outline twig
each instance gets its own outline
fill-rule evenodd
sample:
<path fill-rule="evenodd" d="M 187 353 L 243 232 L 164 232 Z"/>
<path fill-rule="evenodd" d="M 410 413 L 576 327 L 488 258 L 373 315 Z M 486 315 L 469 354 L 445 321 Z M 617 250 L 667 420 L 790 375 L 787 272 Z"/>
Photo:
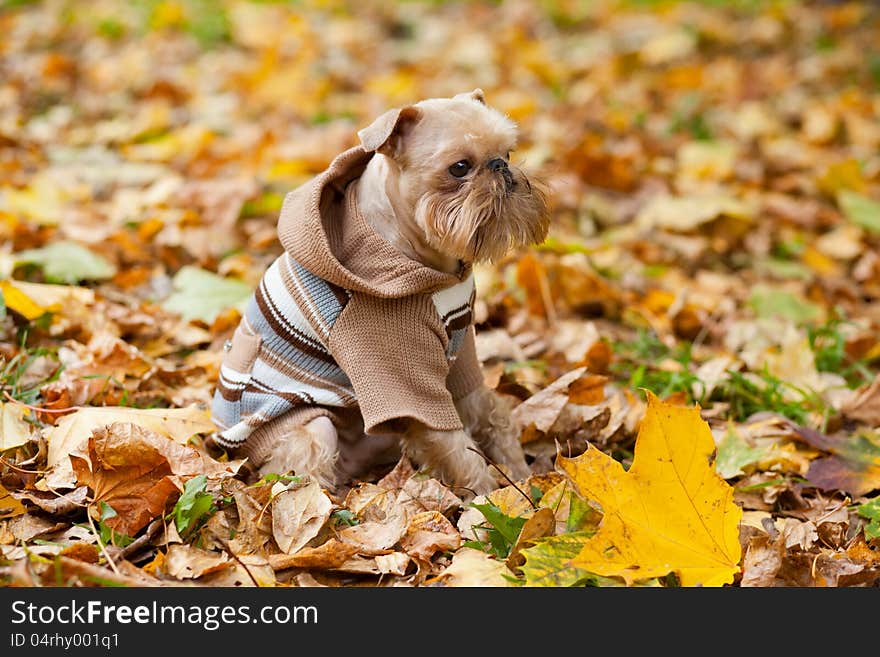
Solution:
<path fill-rule="evenodd" d="M 18 472 L 26 474 L 44 474 L 50 470 L 33 470 L 33 471 L 20 468 L 13 464 L 8 461 L 2 457 L 0 457 L 0 464 Z"/>
<path fill-rule="evenodd" d="M 830 511 L 824 514 L 813 522 L 817 527 L 819 523 L 826 518 L 832 515 L 845 506 L 850 502 L 850 498 L 847 496 L 843 501 Z"/>
<path fill-rule="evenodd" d="M 238 563 L 245 571 L 253 583 L 255 587 L 260 587 L 260 585 L 249 569 L 229 547 L 226 541 L 218 537 L 217 539 L 224 551 Z"/>
<path fill-rule="evenodd" d="M 537 505 L 532 500 L 503 470 L 500 466 L 480 451 L 472 447 L 467 447 L 467 449 L 476 453 L 482 457 L 486 462 L 497 470 L 504 478 L 512 486 L 525 498 L 534 510 L 538 509 Z"/>
<path fill-rule="evenodd" d="M 125 559 L 139 551 L 141 548 L 150 543 L 155 535 L 163 525 L 163 518 L 155 518 L 150 524 L 145 531 L 145 533 L 123 548 L 119 549 L 118 556 Z"/>
<path fill-rule="evenodd" d="M 7 390 L 4 390 L 4 396 L 11 402 L 37 412 L 46 413 L 67 413 L 73 411 L 80 410 L 86 408 L 82 406 L 76 406 L 57 409 L 48 409 L 31 405 L 14 398 Z"/>

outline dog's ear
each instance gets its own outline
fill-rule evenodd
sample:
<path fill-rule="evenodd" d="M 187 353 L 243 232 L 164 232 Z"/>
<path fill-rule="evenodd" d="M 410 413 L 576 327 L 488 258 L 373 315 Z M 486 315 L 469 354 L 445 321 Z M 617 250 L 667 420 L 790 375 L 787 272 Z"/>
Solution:
<path fill-rule="evenodd" d="M 370 152 L 378 152 L 393 158 L 399 153 L 402 139 L 422 115 L 420 110 L 414 106 L 407 106 L 402 108 L 389 110 L 381 115 L 368 126 L 358 131 L 358 136 L 365 151 Z"/>
<path fill-rule="evenodd" d="M 483 89 L 477 88 L 470 92 L 465 92 L 454 96 L 454 99 L 463 100 L 474 100 L 484 105 L 486 104 Z"/>

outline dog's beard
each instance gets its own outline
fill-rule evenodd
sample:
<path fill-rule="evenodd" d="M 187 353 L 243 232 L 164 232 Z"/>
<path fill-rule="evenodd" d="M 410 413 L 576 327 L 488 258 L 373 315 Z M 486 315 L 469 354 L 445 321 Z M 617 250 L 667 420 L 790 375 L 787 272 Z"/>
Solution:
<path fill-rule="evenodd" d="M 425 230 L 430 244 L 441 252 L 468 262 L 494 262 L 513 249 L 521 246 L 540 243 L 545 239 L 549 226 L 549 215 L 545 193 L 540 184 L 530 180 L 518 169 L 512 168 L 504 174 L 486 172 L 451 191 L 437 191 L 421 196 L 416 207 L 416 220 Z"/>

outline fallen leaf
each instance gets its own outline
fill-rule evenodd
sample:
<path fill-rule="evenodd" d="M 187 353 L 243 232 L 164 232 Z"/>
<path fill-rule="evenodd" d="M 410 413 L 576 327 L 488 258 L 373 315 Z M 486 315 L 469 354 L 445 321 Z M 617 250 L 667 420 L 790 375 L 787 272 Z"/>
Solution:
<path fill-rule="evenodd" d="M 372 575 L 383 575 L 387 574 L 398 575 L 404 575 L 410 562 L 410 556 L 402 552 L 393 552 L 388 554 L 369 557 L 354 555 L 331 570 L 348 573 Z"/>
<path fill-rule="evenodd" d="M 524 561 L 520 568 L 523 574 L 526 586 L 545 587 L 566 587 L 575 585 L 591 575 L 590 571 L 571 563 L 582 551 L 585 543 L 596 533 L 592 531 L 573 532 L 538 540 L 535 545 L 521 550 Z"/>
<path fill-rule="evenodd" d="M 516 572 L 521 567 L 526 558 L 521 553 L 537 539 L 553 535 L 556 524 L 556 518 L 553 509 L 544 507 L 537 510 L 526 520 L 515 543 L 511 550 L 505 563 L 511 571 Z"/>
<path fill-rule="evenodd" d="M 846 416 L 852 419 L 866 424 L 871 427 L 880 427 L 880 374 L 872 382 L 853 391 L 841 407 L 841 412 Z"/>
<path fill-rule="evenodd" d="M 744 474 L 744 467 L 752 465 L 768 455 L 769 450 L 765 447 L 752 447 L 739 432 L 735 424 L 730 423 L 723 437 L 717 446 L 716 469 L 723 479 L 729 479 Z"/>
<path fill-rule="evenodd" d="M 880 434 L 874 431 L 863 429 L 850 435 L 835 437 L 828 436 L 807 428 L 799 428 L 798 435 L 812 447 L 831 453 L 831 455 L 813 460 L 806 475 L 807 479 L 814 485 L 824 490 L 843 490 L 855 497 L 865 495 L 880 487 Z"/>
<path fill-rule="evenodd" d="M 32 433 L 33 425 L 27 422 L 24 418 L 27 409 L 20 404 L 0 402 L 0 452 L 24 445 L 35 437 Z"/>
<path fill-rule="evenodd" d="M 749 300 L 749 304 L 754 310 L 757 317 L 762 318 L 768 318 L 779 317 L 791 320 L 796 323 L 805 323 L 819 320 L 823 314 L 822 308 L 794 293 L 765 284 L 760 284 L 753 287 Z"/>
<path fill-rule="evenodd" d="M 782 523 L 782 527 L 780 533 L 784 540 L 786 548 L 791 548 L 795 546 L 805 551 L 809 550 L 818 539 L 818 532 L 815 524 L 808 521 L 800 521 L 794 518 L 785 518 Z"/>
<path fill-rule="evenodd" d="M 683 197 L 676 197 L 665 195 L 658 195 L 646 204 L 639 212 L 635 220 L 637 226 L 644 231 L 662 228 L 683 232 L 688 232 L 723 215 L 750 220 L 753 210 L 742 201 L 723 195 L 699 195 Z"/>
<path fill-rule="evenodd" d="M 0 518 L 10 518 L 27 513 L 27 511 L 20 501 L 10 495 L 10 493 L 0 484 Z"/>
<path fill-rule="evenodd" d="M 386 553 L 397 545 L 407 530 L 408 520 L 405 512 L 397 507 L 392 507 L 393 511 L 380 521 L 374 520 L 368 520 L 342 530 L 338 533 L 339 539 L 356 546 L 359 554 L 364 555 L 374 555 Z"/>
<path fill-rule="evenodd" d="M 400 540 L 400 546 L 408 555 L 414 559 L 425 562 L 429 561 L 437 551 L 455 551 L 460 547 L 461 539 L 459 533 L 449 520 L 437 511 L 426 511 L 410 518 L 406 531 Z"/>
<path fill-rule="evenodd" d="M 190 579 L 196 579 L 219 570 L 228 568 L 235 563 L 225 554 L 200 549 L 191 545 L 179 544 L 172 544 L 168 548 L 163 567 L 165 573 L 169 576 L 179 580 Z"/>
<path fill-rule="evenodd" d="M 557 455 L 557 465 L 584 498 L 594 500 L 602 506 L 604 516 L 597 534 L 584 544 L 582 551 L 570 561 L 570 565 L 606 576 L 620 576 L 629 584 L 634 580 L 662 576 L 674 571 L 683 586 L 719 586 L 731 582 L 738 571 L 741 552 L 738 536 L 738 525 L 742 511 L 733 501 L 733 489 L 722 480 L 714 468 L 715 444 L 708 426 L 701 418 L 699 408 L 685 408 L 667 404 L 648 392 L 648 406 L 637 436 L 632 466 L 625 472 L 620 464 L 591 445 L 583 455 L 570 459 Z"/>
<path fill-rule="evenodd" d="M 63 241 L 58 241 L 41 248 L 17 252 L 14 256 L 18 263 L 31 263 L 39 265 L 42 269 L 47 281 L 53 283 L 74 284 L 81 281 L 92 280 L 103 280 L 112 278 L 116 271 L 116 267 L 102 257 L 75 242 Z"/>
<path fill-rule="evenodd" d="M 280 554 L 270 556 L 270 564 L 275 571 L 293 568 L 335 569 L 342 565 L 357 553 L 357 546 L 345 543 L 337 539 L 331 539 L 316 547 L 304 547 L 295 554 L 290 555 Z"/>
<path fill-rule="evenodd" d="M 252 287 L 243 281 L 222 277 L 205 270 L 190 266 L 185 266 L 179 270 L 172 280 L 173 292 L 162 304 L 166 310 L 180 314 L 183 319 L 188 320 L 197 319 L 210 324 L 226 308 L 236 308 L 241 310 L 253 291 Z"/>
<path fill-rule="evenodd" d="M 0 291 L 5 308 L 13 311 L 24 317 L 27 320 L 33 320 L 38 318 L 47 312 L 47 309 L 39 304 L 19 288 L 20 286 L 8 280 L 2 280 L 0 283 Z"/>
<path fill-rule="evenodd" d="M 45 512 L 60 515 L 67 515 L 78 511 L 87 505 L 88 489 L 85 485 L 63 493 L 45 493 L 38 491 L 19 491 L 13 494 L 19 499 L 26 499 Z"/>
<path fill-rule="evenodd" d="M 766 534 L 760 534 L 750 539 L 743 559 L 742 576 L 739 585 L 744 588 L 753 587 L 771 587 L 776 585 L 777 579 L 785 554 L 784 538 L 780 536 L 774 541 Z"/>
<path fill-rule="evenodd" d="M 276 583 L 275 573 L 266 557 L 252 554 L 250 555 L 236 555 L 236 559 L 231 561 L 228 567 L 222 568 L 206 573 L 199 578 L 198 585 L 215 588 L 220 587 L 274 587 Z"/>
<path fill-rule="evenodd" d="M 307 485 L 298 487 L 294 484 L 272 497 L 272 525 L 273 535 L 278 546 L 284 554 L 293 554 L 317 536 L 330 515 L 333 504 L 316 481 L 310 481 Z"/>
<path fill-rule="evenodd" d="M 568 402 L 568 387 L 586 372 L 587 367 L 580 367 L 559 377 L 549 385 L 516 406 L 511 413 L 511 419 L 519 426 L 524 428 L 533 424 L 538 431 L 547 432 L 555 422 L 563 408 Z"/>
<path fill-rule="evenodd" d="M 435 577 L 426 583 L 430 584 L 451 587 L 507 587 L 514 586 L 512 575 L 503 562 L 494 559 L 486 553 L 472 548 L 465 547 L 458 550 L 453 556 L 451 564 Z"/>
<path fill-rule="evenodd" d="M 816 558 L 813 565 L 813 570 L 815 574 L 814 585 L 824 587 L 838 587 L 842 578 L 854 579 L 865 571 L 865 564 L 854 561 L 844 553 L 822 553 Z M 869 571 L 861 578 L 871 585 L 880 575 L 877 571 Z"/>
<path fill-rule="evenodd" d="M 843 213 L 850 221 L 875 234 L 880 234 L 880 203 L 860 193 L 847 189 L 840 189 L 837 194 L 837 203 Z"/>
<path fill-rule="evenodd" d="M 199 452 L 136 424 L 121 422 L 115 422 L 94 430 L 88 441 L 88 456 L 69 455 L 78 484 L 88 486 L 93 492 L 93 505 L 104 501 L 118 514 L 103 521 L 115 531 L 131 536 L 163 512 L 173 495 L 180 492 L 186 479 L 201 474 L 217 474 L 227 469 L 224 464 L 208 462 Z"/>
<path fill-rule="evenodd" d="M 60 419 L 56 425 L 45 430 L 44 435 L 48 444 L 47 464 L 53 471 L 47 476 L 52 488 L 72 487 L 75 480 L 67 456 L 73 454 L 82 454 L 92 432 L 97 428 L 115 422 L 129 422 L 151 430 L 182 444 L 187 442 L 195 434 L 212 432 L 217 429 L 210 420 L 209 411 L 193 406 L 177 409 L 140 409 L 128 407 L 89 407 L 80 409 Z"/>

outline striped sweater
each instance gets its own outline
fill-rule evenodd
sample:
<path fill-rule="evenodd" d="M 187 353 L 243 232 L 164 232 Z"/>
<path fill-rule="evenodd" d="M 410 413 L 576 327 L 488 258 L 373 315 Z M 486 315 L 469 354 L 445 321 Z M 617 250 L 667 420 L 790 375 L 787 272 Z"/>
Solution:
<path fill-rule="evenodd" d="M 367 434 L 394 430 L 398 420 L 411 418 L 439 431 L 462 428 L 454 402 L 482 384 L 482 377 L 474 347 L 472 317 L 475 284 L 469 266 L 455 276 L 434 270 L 403 256 L 373 230 L 356 208 L 356 181 L 371 156 L 358 147 L 342 153 L 318 178 L 286 195 L 278 225 L 279 237 L 285 249 L 264 274 L 226 348 L 213 401 L 212 417 L 220 429 L 215 441 L 258 462 L 266 455 L 249 438 L 252 434 L 265 441 L 274 425 L 288 424 L 292 416 L 303 423 L 325 414 L 337 423 L 345 421 L 344 409 L 359 411 Z"/>

